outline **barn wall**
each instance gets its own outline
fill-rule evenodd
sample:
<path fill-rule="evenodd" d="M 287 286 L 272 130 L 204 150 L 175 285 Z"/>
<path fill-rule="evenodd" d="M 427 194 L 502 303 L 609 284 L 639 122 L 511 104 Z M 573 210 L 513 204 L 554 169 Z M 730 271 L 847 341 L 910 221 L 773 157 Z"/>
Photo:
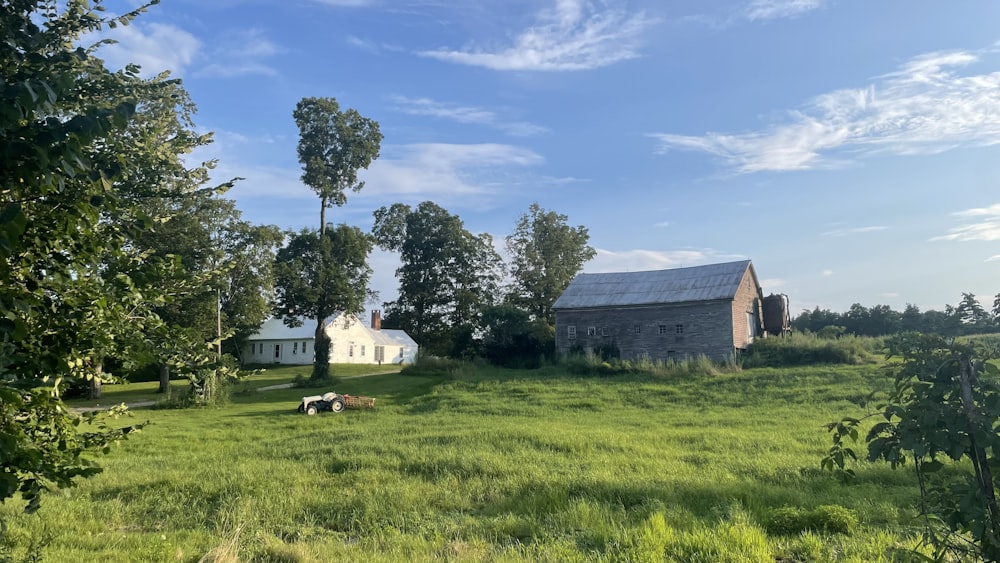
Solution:
<path fill-rule="evenodd" d="M 761 309 L 762 305 L 760 288 L 752 269 L 748 268 L 743 277 L 732 302 L 732 308 L 733 330 L 732 335 L 733 341 L 732 346 L 738 349 L 746 349 L 753 339 L 761 334 Z"/>
<path fill-rule="evenodd" d="M 556 310 L 556 343 L 559 354 L 569 354 L 574 347 L 597 352 L 602 346 L 617 344 L 623 359 L 638 359 L 645 356 L 655 360 L 703 355 L 716 359 L 724 359 L 733 353 L 733 306 L 730 300 L 654 306 L 564 310 Z M 569 339 L 568 326 L 576 326 L 576 339 Z M 590 327 L 596 334 L 588 334 Z"/>

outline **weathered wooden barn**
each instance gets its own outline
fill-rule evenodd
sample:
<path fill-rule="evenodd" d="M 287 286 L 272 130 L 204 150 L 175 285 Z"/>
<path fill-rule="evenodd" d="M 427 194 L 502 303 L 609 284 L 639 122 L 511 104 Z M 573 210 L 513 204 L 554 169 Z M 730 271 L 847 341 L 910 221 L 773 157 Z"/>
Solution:
<path fill-rule="evenodd" d="M 578 275 L 554 304 L 557 351 L 563 355 L 574 351 L 593 352 L 617 348 L 622 359 L 638 359 L 645 357 L 655 360 L 678 359 L 703 355 L 713 359 L 724 359 L 745 348 L 762 332 L 762 291 L 752 263 L 744 261 L 653 271 Z"/>

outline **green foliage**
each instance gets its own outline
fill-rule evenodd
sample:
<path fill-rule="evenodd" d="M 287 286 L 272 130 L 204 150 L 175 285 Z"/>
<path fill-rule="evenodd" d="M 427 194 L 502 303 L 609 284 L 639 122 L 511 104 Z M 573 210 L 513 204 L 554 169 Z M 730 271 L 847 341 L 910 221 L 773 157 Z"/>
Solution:
<path fill-rule="evenodd" d="M 325 231 L 325 210 L 332 206 L 343 206 L 346 202 L 346 190 L 359 192 L 365 183 L 358 180 L 358 170 L 367 168 L 373 160 L 378 159 L 382 137 L 378 122 L 362 116 L 354 108 L 342 112 L 336 98 L 303 98 L 296 106 L 293 116 L 300 132 L 300 137 L 297 151 L 299 160 L 303 167 L 302 181 L 317 193 L 321 200 L 321 231 Z"/>
<path fill-rule="evenodd" d="M 421 354 L 415 363 L 404 366 L 400 373 L 403 375 L 414 377 L 438 377 L 453 378 L 464 371 L 467 367 L 467 362 L 444 357 L 437 357 L 424 354 Z"/>
<path fill-rule="evenodd" d="M 811 510 L 805 510 L 795 507 L 782 507 L 772 511 L 766 527 L 768 532 L 781 535 L 797 535 L 807 531 L 850 535 L 859 527 L 858 516 L 851 510 L 839 505 L 821 505 Z"/>
<path fill-rule="evenodd" d="M 493 248 L 492 237 L 488 234 L 475 235 L 466 230 L 461 219 L 428 200 L 413 208 L 399 203 L 376 210 L 373 234 L 379 246 L 384 249 L 400 253 L 402 264 L 396 273 L 400 283 L 398 299 L 386 305 L 383 327 L 403 329 L 421 345 L 421 349 L 433 355 L 447 355 L 452 353 L 457 335 L 470 335 L 479 325 L 482 311 L 497 301 L 503 261 Z"/>
<path fill-rule="evenodd" d="M 278 251 L 275 267 L 276 291 L 275 315 L 291 326 L 299 326 L 305 317 L 316 323 L 315 354 L 313 379 L 324 380 L 329 378 L 329 339 L 324 328 L 332 315 L 339 313 L 350 315 L 363 312 L 365 300 L 369 297 L 368 283 L 372 272 L 366 261 L 373 247 L 373 239 L 356 227 L 341 224 L 324 232 L 305 229 L 297 233 L 290 233 L 287 245 Z"/>
<path fill-rule="evenodd" d="M 939 558 L 947 554 L 994 561 L 1000 558 L 1000 513 L 995 494 L 997 478 L 991 474 L 998 465 L 995 457 L 1000 450 L 1000 435 L 995 430 L 1000 418 L 1000 371 L 990 357 L 975 357 L 973 347 L 949 343 L 934 334 L 906 333 L 888 340 L 889 356 L 900 358 L 902 363 L 894 367 L 894 388 L 869 416 L 881 419 L 869 428 L 865 439 L 868 461 L 884 461 L 894 469 L 912 461 L 917 477 L 927 538 Z M 833 444 L 821 465 L 848 480 L 856 478 L 856 473 L 848 467 L 848 460 L 858 459 L 848 441 L 858 441 L 862 418 L 846 417 L 826 426 L 833 434 Z"/>
<path fill-rule="evenodd" d="M 799 333 L 792 333 L 782 337 L 758 338 L 749 346 L 743 364 L 748 367 L 758 367 L 769 366 L 773 367 L 821 364 L 849 364 L 853 365 L 875 362 L 873 353 L 881 349 L 881 340 L 854 336 L 844 336 L 833 339 L 818 335 Z"/>
<path fill-rule="evenodd" d="M 482 352 L 484 357 L 493 364 L 513 368 L 523 368 L 532 369 L 540 367 L 544 360 L 553 358 L 555 354 L 555 340 L 554 329 L 542 319 L 532 321 L 526 311 L 510 305 L 501 305 L 485 309 L 482 318 L 483 335 Z"/>
<path fill-rule="evenodd" d="M 584 226 L 570 227 L 567 223 L 568 216 L 542 209 L 537 203 L 532 203 L 527 212 L 518 218 L 514 232 L 506 238 L 506 248 L 511 258 L 510 271 L 513 279 L 509 290 L 508 301 L 527 312 L 535 319 L 554 324 L 552 306 L 586 262 L 596 256 L 596 251 L 588 245 L 589 233 Z"/>

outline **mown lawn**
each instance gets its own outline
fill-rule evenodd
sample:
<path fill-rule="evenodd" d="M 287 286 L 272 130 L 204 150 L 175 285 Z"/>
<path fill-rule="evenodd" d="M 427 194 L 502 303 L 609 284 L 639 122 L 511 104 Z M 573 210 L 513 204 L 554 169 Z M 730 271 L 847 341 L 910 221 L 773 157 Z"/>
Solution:
<path fill-rule="evenodd" d="M 392 374 L 345 380 L 336 391 L 377 396 L 377 409 L 307 417 L 294 411 L 303 389 L 234 394 L 231 405 L 219 409 L 138 411 L 137 418 L 154 424 L 101 459 L 105 472 L 64 494 L 47 497 L 38 515 L 21 516 L 16 502 L 0 508 L 16 556 L 38 542 L 47 561 L 660 561 L 709 562 L 887 561 L 916 543 L 912 514 L 916 498 L 911 473 L 864 464 L 857 483 L 845 487 L 817 468 L 830 440 L 822 424 L 861 410 L 851 402 L 873 387 L 889 385 L 876 366 L 746 370 L 735 374 L 662 379 L 636 376 L 605 378 L 569 376 L 555 368 L 522 372 L 471 367 L 453 378 L 414 377 Z M 268 370 L 274 381 L 295 377 L 291 368 Z"/>

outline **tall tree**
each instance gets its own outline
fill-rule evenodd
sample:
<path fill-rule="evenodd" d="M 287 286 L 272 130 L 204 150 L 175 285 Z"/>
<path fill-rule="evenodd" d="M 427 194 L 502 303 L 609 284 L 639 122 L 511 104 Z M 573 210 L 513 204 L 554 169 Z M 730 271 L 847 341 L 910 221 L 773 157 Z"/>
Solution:
<path fill-rule="evenodd" d="M 568 216 L 542 209 L 537 203 L 532 203 L 528 211 L 518 219 L 513 233 L 506 238 L 506 247 L 512 262 L 510 267 L 513 280 L 509 297 L 511 302 L 527 311 L 535 318 L 554 324 L 552 305 L 586 263 L 596 255 L 595 249 L 588 245 L 589 231 L 583 226 L 571 227 L 567 224 Z"/>
<path fill-rule="evenodd" d="M 167 182 L 172 177 L 206 178 L 201 167 L 187 168 L 179 156 L 206 138 L 194 133 L 185 117 L 187 98 L 178 82 L 163 76 L 142 80 L 135 65 L 111 73 L 89 48 L 76 47 L 83 36 L 107 25 L 127 24 L 146 7 L 113 19 L 101 19 L 101 0 L 70 0 L 64 7 L 55 1 L 9 0 L 0 11 L 0 26 L 5 48 L 0 50 L 0 207 L 0 443 L 0 502 L 20 493 L 33 511 L 46 487 L 65 486 L 101 470 L 84 456 L 127 434 L 132 428 L 82 427 L 59 401 L 68 382 L 101 379 L 103 358 L 109 353 L 134 355 L 153 333 L 169 338 L 153 308 L 171 297 L 157 280 L 173 263 L 144 267 L 145 257 L 134 242 L 141 231 L 160 218 L 149 212 L 149 203 L 182 185 L 185 191 L 200 184 Z"/>
<path fill-rule="evenodd" d="M 329 379 L 329 341 L 324 330 L 326 320 L 335 313 L 357 314 L 363 311 L 366 299 L 370 296 L 368 284 L 372 271 L 366 260 L 373 247 L 372 238 L 357 228 L 342 224 L 321 234 L 309 229 L 289 235 L 288 245 L 278 251 L 275 268 L 276 288 L 275 314 L 290 326 L 299 326 L 302 317 L 319 319 L 314 348 L 315 356 L 312 380 Z"/>
<path fill-rule="evenodd" d="M 378 158 L 382 136 L 377 122 L 363 116 L 353 108 L 342 112 L 335 98 L 304 98 L 297 105 L 293 115 L 300 132 L 298 148 L 298 158 L 303 167 L 302 181 L 318 195 L 321 201 L 320 234 L 326 233 L 326 209 L 335 206 L 343 206 L 346 202 L 346 191 L 360 191 L 365 184 L 358 179 L 358 170 L 367 169 L 371 162 Z"/>
<path fill-rule="evenodd" d="M 321 207 L 318 241 L 324 241 L 327 229 L 326 210 L 333 206 L 343 206 L 346 202 L 346 191 L 360 191 L 365 183 L 358 179 L 358 171 L 369 166 L 372 161 L 378 158 L 382 136 L 377 122 L 363 116 L 353 108 L 342 112 L 336 98 L 303 98 L 297 105 L 293 115 L 300 132 L 298 158 L 303 167 L 302 181 L 320 196 Z M 330 343 L 323 327 L 325 318 L 331 313 L 323 300 L 315 301 L 315 341 L 317 349 L 328 350 Z M 317 353 L 313 373 L 314 378 L 329 378 L 328 355 Z M 334 265 L 317 264 L 317 273 L 322 274 Z M 351 301 L 351 296 L 328 296 L 335 300 L 341 298 Z M 328 253 L 319 251 L 317 258 L 323 261 Z"/>
<path fill-rule="evenodd" d="M 400 283 L 398 300 L 386 304 L 385 326 L 394 326 L 406 330 L 430 353 L 444 355 L 454 353 L 452 344 L 456 334 L 476 328 L 483 309 L 495 302 L 502 273 L 502 260 L 493 247 L 492 237 L 487 234 L 475 235 L 466 230 L 461 219 L 432 202 L 423 202 L 414 209 L 402 203 L 376 210 L 373 234 L 378 244 L 384 249 L 400 253 L 402 264 L 396 273 Z"/>

